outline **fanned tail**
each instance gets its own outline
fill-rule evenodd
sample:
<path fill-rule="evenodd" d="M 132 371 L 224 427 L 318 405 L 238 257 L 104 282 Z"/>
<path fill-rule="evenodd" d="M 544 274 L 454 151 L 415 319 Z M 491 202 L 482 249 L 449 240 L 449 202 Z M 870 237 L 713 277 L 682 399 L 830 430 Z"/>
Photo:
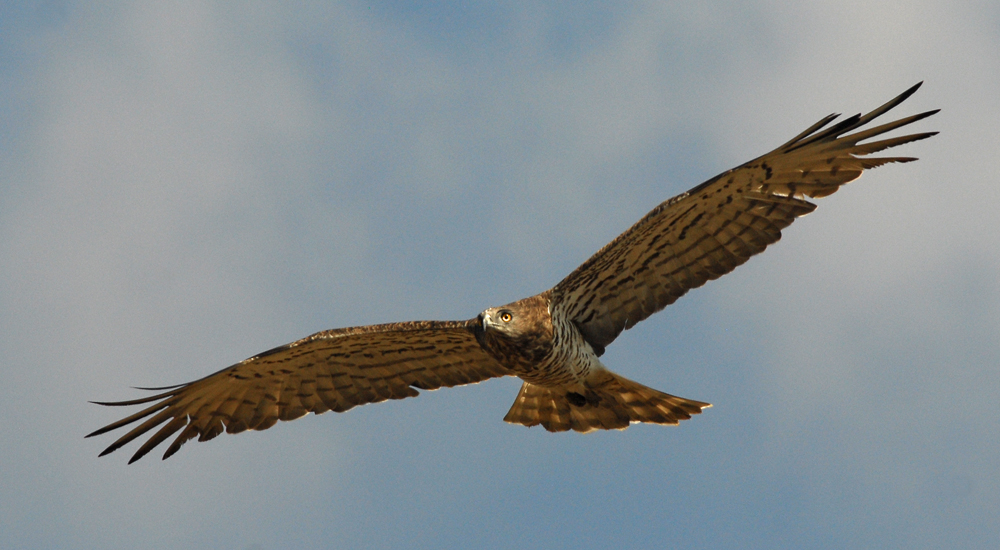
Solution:
<path fill-rule="evenodd" d="M 604 371 L 588 379 L 586 388 L 579 391 L 566 387 L 546 387 L 524 382 L 514 403 L 504 419 L 506 422 L 528 426 L 542 425 L 546 430 L 553 432 L 572 430 L 584 433 L 600 429 L 623 429 L 636 422 L 675 425 L 681 420 L 689 419 L 711 405 L 706 403 L 678 397 L 655 390 L 608 371 Z"/>

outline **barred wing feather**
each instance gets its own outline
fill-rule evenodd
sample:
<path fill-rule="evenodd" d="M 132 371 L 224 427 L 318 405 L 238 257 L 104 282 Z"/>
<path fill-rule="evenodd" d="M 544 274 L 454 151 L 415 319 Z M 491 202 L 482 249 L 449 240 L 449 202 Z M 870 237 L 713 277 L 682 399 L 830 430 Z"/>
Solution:
<path fill-rule="evenodd" d="M 98 403 L 111 406 L 152 405 L 134 414 L 91 433 L 88 438 L 146 419 L 103 451 L 102 456 L 159 427 L 129 461 L 134 462 L 174 434 L 181 432 L 165 452 L 164 459 L 176 452 L 187 441 L 198 436 L 199 442 L 212 439 L 224 431 L 231 433 L 269 428 L 279 420 L 293 420 L 310 412 L 318 414 L 331 410 L 341 412 L 358 405 L 416 396 L 419 389 L 429 390 L 473 383 L 510 373 L 481 348 L 475 336 L 478 319 L 458 322 L 427 321 L 366 326 L 321 332 L 260 354 L 194 382 L 173 387 L 148 389 L 167 391 L 137 400 Z"/>
<path fill-rule="evenodd" d="M 851 134 L 905 100 L 918 89 L 920 83 L 867 115 L 854 115 L 826 129 L 838 115 L 829 115 L 774 151 L 718 176 L 663 203 L 606 246 L 554 287 L 552 309 L 560 309 L 580 330 L 599 354 L 622 332 L 670 304 L 691 289 L 726 274 L 781 238 L 781 231 L 797 218 L 816 209 L 805 197 L 818 198 L 834 193 L 843 185 L 859 177 L 863 171 L 886 163 L 914 161 L 912 157 L 865 157 L 885 149 L 930 137 L 937 132 L 913 134 L 862 144 L 866 140 L 930 116 L 938 111 L 929 111 Z"/>

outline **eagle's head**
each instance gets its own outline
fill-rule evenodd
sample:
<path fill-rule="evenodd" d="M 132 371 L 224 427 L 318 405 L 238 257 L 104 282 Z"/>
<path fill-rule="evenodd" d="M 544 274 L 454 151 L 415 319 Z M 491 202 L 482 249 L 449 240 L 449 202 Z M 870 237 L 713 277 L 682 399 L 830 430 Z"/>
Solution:
<path fill-rule="evenodd" d="M 522 370 L 536 364 L 551 352 L 553 344 L 553 332 L 549 307 L 548 292 L 504 305 L 487 309 L 478 316 L 479 324 L 477 336 L 481 344 L 502 364 L 515 370 Z"/>

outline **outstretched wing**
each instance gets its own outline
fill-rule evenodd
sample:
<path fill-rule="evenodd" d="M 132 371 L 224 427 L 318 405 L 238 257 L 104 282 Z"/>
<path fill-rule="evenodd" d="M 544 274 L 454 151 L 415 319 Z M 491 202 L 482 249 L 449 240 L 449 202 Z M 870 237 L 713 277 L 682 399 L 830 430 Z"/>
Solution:
<path fill-rule="evenodd" d="M 223 432 L 238 433 L 248 429 L 265 430 L 280 420 L 292 420 L 311 412 L 318 414 L 331 410 L 343 412 L 357 405 L 416 396 L 419 389 L 429 390 L 472 383 L 510 373 L 480 347 L 475 336 L 478 319 L 458 322 L 423 321 L 348 328 L 321 332 L 260 354 L 194 382 L 172 387 L 148 389 L 169 390 L 143 399 L 97 403 L 111 407 L 155 403 L 134 414 L 91 433 L 87 437 L 98 435 L 149 417 L 102 452 L 101 456 L 112 452 L 164 423 L 138 450 L 129 462 L 134 462 L 177 432 L 181 432 L 165 452 L 164 459 L 172 455 L 187 441 L 195 437 L 205 442 Z"/>
<path fill-rule="evenodd" d="M 849 135 L 902 102 L 919 88 L 919 83 L 896 98 L 866 115 L 854 115 L 826 129 L 822 129 L 839 115 L 829 115 L 774 151 L 718 176 L 657 206 L 636 224 L 609 243 L 553 288 L 553 310 L 561 308 L 599 353 L 622 332 L 675 301 L 687 291 L 727 273 L 781 238 L 781 231 L 796 218 L 816 209 L 805 197 L 819 198 L 836 192 L 840 186 L 858 178 L 864 170 L 888 163 L 914 161 L 911 157 L 865 157 L 871 153 L 932 136 L 937 132 L 914 134 L 867 143 L 858 143 L 930 116 L 938 111 L 925 112 Z"/>

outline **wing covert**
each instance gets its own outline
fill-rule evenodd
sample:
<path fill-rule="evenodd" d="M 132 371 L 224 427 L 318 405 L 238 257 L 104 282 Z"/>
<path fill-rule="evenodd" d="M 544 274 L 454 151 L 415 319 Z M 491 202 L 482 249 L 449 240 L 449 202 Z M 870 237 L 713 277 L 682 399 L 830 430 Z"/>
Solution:
<path fill-rule="evenodd" d="M 657 206 L 629 229 L 605 246 L 553 288 L 552 306 L 574 321 L 598 354 L 622 332 L 670 304 L 691 289 L 726 274 L 781 238 L 781 231 L 797 218 L 816 209 L 805 197 L 818 198 L 834 193 L 839 187 L 859 177 L 864 170 L 888 163 L 914 161 L 911 157 L 864 157 L 891 147 L 931 137 L 938 132 L 919 133 L 862 144 L 858 143 L 935 114 L 937 110 L 918 114 L 862 131 L 851 133 L 902 102 L 919 88 L 920 83 L 866 115 L 855 115 L 826 128 L 838 115 L 827 116 L 788 142 L 769 153 L 714 178 Z"/>
<path fill-rule="evenodd" d="M 230 433 L 267 429 L 280 420 L 293 420 L 310 412 L 320 414 L 329 410 L 343 412 L 358 405 L 416 396 L 419 389 L 429 390 L 473 383 L 510 373 L 481 348 L 475 336 L 478 319 L 467 321 L 425 321 L 366 326 L 324 331 L 262 353 L 196 381 L 176 386 L 146 389 L 167 391 L 135 400 L 98 403 L 110 406 L 126 406 L 153 403 L 149 407 L 87 435 L 94 436 L 146 419 L 103 451 L 102 456 L 157 428 L 156 432 L 141 446 L 129 462 L 136 461 L 165 440 L 180 432 L 164 454 L 165 460 L 193 437 L 205 442 L 225 431 Z"/>

